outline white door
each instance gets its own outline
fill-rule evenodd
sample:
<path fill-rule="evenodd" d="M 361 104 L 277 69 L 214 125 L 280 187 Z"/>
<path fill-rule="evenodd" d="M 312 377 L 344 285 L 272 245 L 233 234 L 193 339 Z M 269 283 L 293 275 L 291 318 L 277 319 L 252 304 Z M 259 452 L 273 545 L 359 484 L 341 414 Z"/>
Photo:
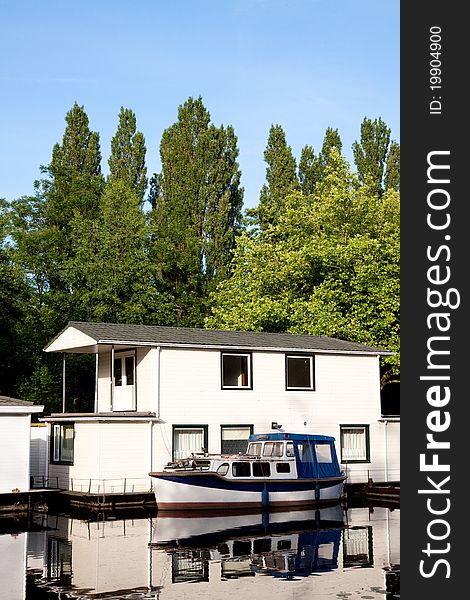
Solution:
<path fill-rule="evenodd" d="M 131 411 L 136 410 L 135 395 L 135 352 L 123 353 L 115 354 L 114 361 L 114 388 L 113 411 Z"/>

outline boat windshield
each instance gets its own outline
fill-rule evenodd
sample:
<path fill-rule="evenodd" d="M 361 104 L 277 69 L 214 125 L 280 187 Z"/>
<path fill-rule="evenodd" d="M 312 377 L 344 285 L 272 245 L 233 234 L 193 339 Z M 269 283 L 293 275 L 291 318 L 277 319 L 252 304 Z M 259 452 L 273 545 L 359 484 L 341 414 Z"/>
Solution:
<path fill-rule="evenodd" d="M 265 442 L 263 450 L 263 456 L 270 456 L 281 457 L 283 454 L 284 442 Z"/>
<path fill-rule="evenodd" d="M 247 454 L 257 456 L 261 456 L 262 443 L 250 443 L 248 446 L 247 450 Z"/>

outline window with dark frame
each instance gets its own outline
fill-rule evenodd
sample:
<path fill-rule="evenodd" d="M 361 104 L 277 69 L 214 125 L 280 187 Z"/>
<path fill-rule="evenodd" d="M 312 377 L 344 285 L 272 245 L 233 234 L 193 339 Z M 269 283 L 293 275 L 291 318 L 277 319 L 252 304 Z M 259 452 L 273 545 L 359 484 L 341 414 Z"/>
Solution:
<path fill-rule="evenodd" d="M 341 460 L 342 463 L 361 463 L 370 462 L 370 450 L 369 425 L 340 425 L 340 438 Z"/>
<path fill-rule="evenodd" d="M 222 353 L 221 357 L 222 365 L 222 388 L 227 389 L 251 389 L 251 354 L 245 353 Z"/>
<path fill-rule="evenodd" d="M 221 454 L 233 454 L 244 453 L 247 451 L 248 439 L 253 432 L 253 425 L 221 425 Z"/>
<path fill-rule="evenodd" d="M 315 389 L 314 374 L 314 355 L 286 355 L 286 390 L 301 390 L 312 391 Z"/>
<path fill-rule="evenodd" d="M 173 445 L 172 460 L 178 460 L 186 458 L 193 454 L 201 454 L 204 448 L 207 449 L 208 437 L 208 425 L 177 425 L 173 425 Z"/>
<path fill-rule="evenodd" d="M 58 464 L 66 464 L 70 465 L 73 464 L 74 452 L 74 424 L 58 424 L 56 423 L 52 425 L 51 446 L 51 463 Z"/>

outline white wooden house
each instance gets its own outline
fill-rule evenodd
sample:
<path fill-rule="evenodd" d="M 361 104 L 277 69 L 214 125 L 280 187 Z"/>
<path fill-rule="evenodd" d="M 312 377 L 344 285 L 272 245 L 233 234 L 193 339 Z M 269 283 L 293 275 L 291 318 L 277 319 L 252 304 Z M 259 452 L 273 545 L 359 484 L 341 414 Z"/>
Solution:
<path fill-rule="evenodd" d="M 45 348 L 45 352 L 75 353 L 96 354 L 94 413 L 60 413 L 45 417 L 50 429 L 49 478 L 59 478 L 59 487 L 76 491 L 142 491 L 149 488 L 148 472 L 162 468 L 170 460 L 205 450 L 211 453 L 244 451 L 249 433 L 270 431 L 274 428 L 292 432 L 331 435 L 336 438 L 338 455 L 352 482 L 395 480 L 399 480 L 399 416 L 381 413 L 379 358 L 389 353 L 381 349 L 327 337 L 116 324 L 71 322 Z"/>
<path fill-rule="evenodd" d="M 31 414 L 43 412 L 44 406 L 4 396 L 0 396 L 0 503 L 2 495 L 9 495 L 13 493 L 26 492 L 30 491 L 30 446 Z"/>

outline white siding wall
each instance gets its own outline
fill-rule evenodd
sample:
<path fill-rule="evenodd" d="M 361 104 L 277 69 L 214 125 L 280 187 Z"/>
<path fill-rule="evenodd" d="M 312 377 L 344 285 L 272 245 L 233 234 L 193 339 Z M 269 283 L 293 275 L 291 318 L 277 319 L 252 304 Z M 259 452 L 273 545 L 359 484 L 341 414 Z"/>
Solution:
<path fill-rule="evenodd" d="M 93 422 L 75 423 L 74 453 L 74 465 L 67 465 L 51 464 L 49 470 L 49 478 L 59 477 L 58 482 L 60 488 L 81 491 L 103 492 L 103 485 L 105 492 L 122 492 L 124 488 L 124 478 L 127 491 L 140 491 L 149 489 L 148 473 L 150 469 L 150 427 L 148 423 L 122 422 L 118 423 L 100 422 Z"/>
<path fill-rule="evenodd" d="M 30 436 L 30 415 L 15 415 L 1 414 L 0 419 L 0 493 L 8 493 L 17 488 L 22 492 L 30 489 L 29 468 Z"/>
<path fill-rule="evenodd" d="M 47 433 L 48 429 L 46 423 L 35 423 L 31 425 L 30 467 L 30 475 L 35 478 L 35 486 L 38 487 L 39 482 L 42 477 L 46 477 L 47 471 Z"/>
<path fill-rule="evenodd" d="M 98 412 L 109 412 L 111 409 L 111 389 L 110 366 L 110 353 L 100 353 L 98 363 Z"/>
<path fill-rule="evenodd" d="M 400 423 L 396 422 L 389 422 L 387 425 L 387 449 L 388 463 L 387 461 L 388 479 L 391 481 L 400 479 Z"/>

